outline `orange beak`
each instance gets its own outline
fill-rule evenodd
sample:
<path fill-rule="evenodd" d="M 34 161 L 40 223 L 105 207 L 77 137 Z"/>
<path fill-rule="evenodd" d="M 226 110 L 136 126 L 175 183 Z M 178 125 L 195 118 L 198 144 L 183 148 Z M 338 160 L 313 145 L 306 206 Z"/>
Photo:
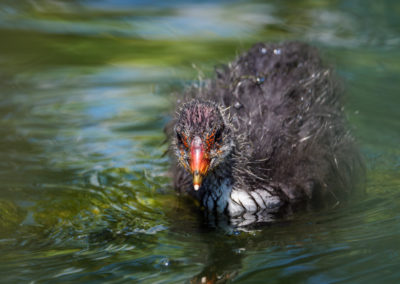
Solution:
<path fill-rule="evenodd" d="M 195 136 L 192 141 L 191 146 L 191 156 L 190 165 L 191 171 L 193 175 L 193 184 L 194 188 L 196 191 L 200 188 L 201 184 L 203 178 L 207 172 L 210 163 L 205 151 L 203 145 L 201 138 L 197 136 Z"/>

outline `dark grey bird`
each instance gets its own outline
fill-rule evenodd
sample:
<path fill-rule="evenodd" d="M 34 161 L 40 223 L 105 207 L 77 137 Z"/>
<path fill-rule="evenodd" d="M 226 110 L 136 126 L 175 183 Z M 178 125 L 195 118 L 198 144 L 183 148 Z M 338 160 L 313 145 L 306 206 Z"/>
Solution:
<path fill-rule="evenodd" d="M 286 205 L 299 204 L 335 204 L 349 197 L 355 190 L 363 173 L 363 163 L 347 124 L 342 101 L 342 91 L 331 69 L 323 65 L 316 49 L 304 43 L 291 42 L 279 44 L 257 44 L 233 62 L 216 69 L 216 77 L 200 85 L 186 90 L 177 107 L 177 114 L 168 132 L 174 156 L 173 178 L 176 189 L 180 192 L 187 193 L 198 199 L 208 212 L 233 218 L 240 216 L 254 216 L 263 212 L 274 211 Z"/>

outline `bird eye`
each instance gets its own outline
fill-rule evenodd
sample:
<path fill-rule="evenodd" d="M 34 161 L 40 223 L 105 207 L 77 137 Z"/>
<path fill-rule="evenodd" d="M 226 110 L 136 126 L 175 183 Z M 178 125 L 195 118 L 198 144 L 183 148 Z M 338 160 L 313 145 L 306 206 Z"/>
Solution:
<path fill-rule="evenodd" d="M 184 145 L 187 149 L 188 148 L 187 139 L 187 137 L 183 134 L 177 132 L 176 135 L 177 133 L 177 138 L 178 142 L 180 145 Z"/>
<path fill-rule="evenodd" d="M 178 142 L 181 143 L 182 143 L 182 136 L 178 133 L 176 133 Z"/>
<path fill-rule="evenodd" d="M 215 141 L 217 141 L 217 142 L 221 140 L 222 136 L 222 134 L 223 128 L 220 128 L 216 131 L 215 136 Z"/>

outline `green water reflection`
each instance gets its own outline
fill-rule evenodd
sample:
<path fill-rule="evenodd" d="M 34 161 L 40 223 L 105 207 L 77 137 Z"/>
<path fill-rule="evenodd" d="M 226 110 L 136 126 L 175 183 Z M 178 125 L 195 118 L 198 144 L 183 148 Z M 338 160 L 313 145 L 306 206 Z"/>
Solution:
<path fill-rule="evenodd" d="M 244 283 L 274 283 L 379 282 L 394 283 L 400 281 L 400 174 L 400 124 L 398 86 L 400 79 L 400 2 L 390 1 L 185 1 L 65 1 L 36 0 L 32 1 L 1 1 L 0 10 L 0 283 L 49 283 L 67 281 L 124 283 L 128 281 L 174 283 L 219 276 L 223 280 Z M 214 66 L 226 63 L 255 42 L 293 40 L 304 40 L 319 47 L 325 60 L 334 66 L 346 86 L 348 115 L 366 159 L 368 171 L 367 197 L 342 207 L 318 213 L 302 213 L 292 219 L 248 233 L 206 227 L 191 201 L 178 199 L 171 188 L 167 174 L 169 163 L 165 151 L 163 128 L 170 118 L 170 107 L 176 94 L 187 85 L 212 75 Z"/>

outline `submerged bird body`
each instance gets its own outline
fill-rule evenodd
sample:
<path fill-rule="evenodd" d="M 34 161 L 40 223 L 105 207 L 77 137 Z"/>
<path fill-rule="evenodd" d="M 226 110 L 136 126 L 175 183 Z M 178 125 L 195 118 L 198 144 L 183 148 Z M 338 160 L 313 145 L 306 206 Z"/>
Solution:
<path fill-rule="evenodd" d="M 285 205 L 302 203 L 311 204 L 335 203 L 351 194 L 357 183 L 358 172 L 362 172 L 362 163 L 348 129 L 341 100 L 341 93 L 330 69 L 323 66 L 316 50 L 305 44 L 297 43 L 257 44 L 231 64 L 216 70 L 216 78 L 199 87 L 193 87 L 186 91 L 177 111 L 177 115 L 169 132 L 176 159 L 174 163 L 174 181 L 176 189 L 196 197 L 208 211 L 233 217 L 277 210 Z"/>

